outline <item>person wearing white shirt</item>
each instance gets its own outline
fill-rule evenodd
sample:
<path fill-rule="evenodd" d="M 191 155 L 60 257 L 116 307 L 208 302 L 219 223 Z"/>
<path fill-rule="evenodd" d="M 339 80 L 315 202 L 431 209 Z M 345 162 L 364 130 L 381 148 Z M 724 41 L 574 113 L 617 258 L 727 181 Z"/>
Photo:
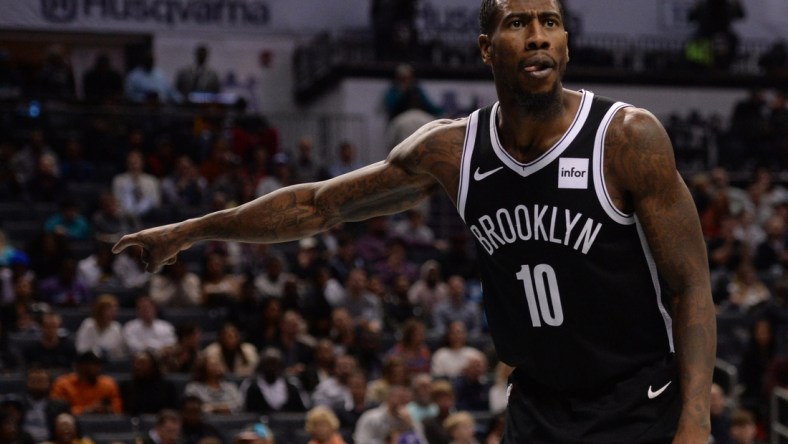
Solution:
<path fill-rule="evenodd" d="M 91 315 L 83 321 L 77 331 L 75 344 L 78 354 L 93 350 L 100 349 L 110 358 L 119 359 L 127 356 L 127 350 L 120 323 L 115 319 L 118 308 L 117 298 L 110 294 L 103 294 L 98 297 L 94 303 Z"/>
<path fill-rule="evenodd" d="M 127 346 L 132 354 L 142 351 L 150 350 L 158 355 L 164 348 L 176 344 L 176 337 L 174 328 L 172 324 L 165 320 L 157 319 L 156 308 L 152 300 L 148 295 L 137 297 L 136 305 L 137 313 L 137 317 L 127 322 L 123 327 L 123 335 L 126 341 Z"/>
<path fill-rule="evenodd" d="M 142 217 L 151 211 L 159 208 L 161 204 L 161 193 L 159 180 L 155 177 L 143 172 L 144 160 L 141 151 L 131 151 L 127 157 L 127 171 L 114 176 L 112 182 L 112 193 L 120 203 L 122 209 L 126 213 L 136 217 Z"/>
<path fill-rule="evenodd" d="M 467 346 L 467 330 L 462 321 L 455 321 L 450 323 L 446 333 L 446 345 L 437 349 L 432 357 L 431 366 L 431 374 L 436 377 L 452 379 L 460 375 L 467 364 L 472 357 L 481 354 L 479 350 L 473 347 Z"/>

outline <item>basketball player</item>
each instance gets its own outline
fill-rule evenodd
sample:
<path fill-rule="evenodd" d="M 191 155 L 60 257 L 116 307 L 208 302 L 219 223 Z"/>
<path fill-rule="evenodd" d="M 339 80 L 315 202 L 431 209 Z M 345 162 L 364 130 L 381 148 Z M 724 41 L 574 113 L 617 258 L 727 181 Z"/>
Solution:
<path fill-rule="evenodd" d="M 395 148 L 386 160 L 330 180 L 287 187 L 239 207 L 125 236 L 115 247 L 116 253 L 133 244 L 144 247 L 149 272 L 175 261 L 177 253 L 198 241 L 211 239 L 253 242 L 284 242 L 313 235 L 336 224 L 396 213 L 413 207 L 440 189 L 447 192 L 474 236 L 478 247 L 486 313 L 499 358 L 517 369 L 512 373 L 504 443 L 707 443 L 709 431 L 709 398 L 716 334 L 706 255 L 695 206 L 675 167 L 670 141 L 657 119 L 646 111 L 583 91 L 564 90 L 561 82 L 569 57 L 560 0 L 482 0 L 479 44 L 482 58 L 492 69 L 499 102 L 462 119 L 430 122 Z"/>

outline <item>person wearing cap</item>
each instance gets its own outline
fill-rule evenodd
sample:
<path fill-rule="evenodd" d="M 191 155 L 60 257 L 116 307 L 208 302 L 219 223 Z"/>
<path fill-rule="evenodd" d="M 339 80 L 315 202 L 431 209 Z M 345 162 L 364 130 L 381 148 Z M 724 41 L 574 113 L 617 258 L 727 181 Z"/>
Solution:
<path fill-rule="evenodd" d="M 75 371 L 58 377 L 54 382 L 51 393 L 53 398 L 65 400 L 70 404 L 73 415 L 92 414 L 120 414 L 122 410 L 122 402 L 118 385 L 114 378 L 102 374 L 102 367 L 105 359 L 94 351 L 87 351 L 78 355 L 75 365 Z"/>

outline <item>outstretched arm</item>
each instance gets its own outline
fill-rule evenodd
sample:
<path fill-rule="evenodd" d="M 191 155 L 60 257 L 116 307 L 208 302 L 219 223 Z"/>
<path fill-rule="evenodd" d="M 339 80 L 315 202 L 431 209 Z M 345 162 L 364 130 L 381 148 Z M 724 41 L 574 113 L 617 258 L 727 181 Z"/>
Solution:
<path fill-rule="evenodd" d="M 175 262 L 177 253 L 188 248 L 195 242 L 206 240 L 219 240 L 270 243 L 291 241 L 315 234 L 341 222 L 356 221 L 380 215 L 392 214 L 415 206 L 438 187 L 438 182 L 421 161 L 424 151 L 436 140 L 440 141 L 445 132 L 441 127 L 445 122 L 436 122 L 428 125 L 395 149 L 388 159 L 326 181 L 295 185 L 283 188 L 237 207 L 208 214 L 201 217 L 150 229 L 124 236 L 112 249 L 116 253 L 131 245 L 143 246 L 143 257 L 147 271 L 156 272 L 164 265 Z"/>
<path fill-rule="evenodd" d="M 706 443 L 710 429 L 709 400 L 716 348 L 716 329 L 715 312 L 711 294 L 706 250 L 696 209 L 687 188 L 676 170 L 671 143 L 663 128 L 653 115 L 642 110 L 626 109 L 617 116 L 620 130 L 614 132 L 613 137 L 618 139 L 610 142 L 618 147 L 616 156 L 611 165 L 624 192 L 629 195 L 637 217 L 644 231 L 660 274 L 665 278 L 669 293 L 674 295 L 673 326 L 683 405 L 678 431 L 674 443 Z"/>

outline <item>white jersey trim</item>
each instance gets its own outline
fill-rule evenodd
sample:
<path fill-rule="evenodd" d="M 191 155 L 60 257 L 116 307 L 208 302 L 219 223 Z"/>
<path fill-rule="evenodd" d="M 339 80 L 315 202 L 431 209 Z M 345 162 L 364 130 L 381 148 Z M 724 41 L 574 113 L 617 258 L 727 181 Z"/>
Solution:
<path fill-rule="evenodd" d="M 521 176 L 526 177 L 537 172 L 549 164 L 561 155 L 569 146 L 573 141 L 584 125 L 591 110 L 594 94 L 592 91 L 581 90 L 582 96 L 579 108 L 572 123 L 562 137 L 554 145 L 538 158 L 528 163 L 521 163 L 508 154 L 501 144 L 496 123 L 496 118 L 499 102 L 497 102 L 493 105 L 490 122 L 490 131 L 492 147 L 497 156 L 504 165 Z"/>
<path fill-rule="evenodd" d="M 604 167 L 605 141 L 608 129 L 613 118 L 618 111 L 631 105 L 617 101 L 607 112 L 600 123 L 596 136 L 593 153 L 593 170 L 594 188 L 601 206 L 611 219 L 616 222 L 623 225 L 630 225 L 636 222 L 633 214 L 628 214 L 623 212 L 616 208 L 608 192 L 604 177 Z"/>
<path fill-rule="evenodd" d="M 464 144 L 462 153 L 460 175 L 457 200 L 457 206 L 460 217 L 465 221 L 465 210 L 471 173 L 470 170 L 472 157 L 475 146 L 478 127 L 478 121 L 480 110 L 476 110 L 469 116 L 467 124 Z"/>
<path fill-rule="evenodd" d="M 667 311 L 662 301 L 661 286 L 659 282 L 657 267 L 644 232 L 640 223 L 636 216 L 633 216 L 636 224 L 638 235 L 640 239 L 645 258 L 648 265 L 655 291 L 657 305 L 664 321 L 669 346 L 671 354 L 675 352 L 672 330 L 672 319 L 670 315 Z"/>

